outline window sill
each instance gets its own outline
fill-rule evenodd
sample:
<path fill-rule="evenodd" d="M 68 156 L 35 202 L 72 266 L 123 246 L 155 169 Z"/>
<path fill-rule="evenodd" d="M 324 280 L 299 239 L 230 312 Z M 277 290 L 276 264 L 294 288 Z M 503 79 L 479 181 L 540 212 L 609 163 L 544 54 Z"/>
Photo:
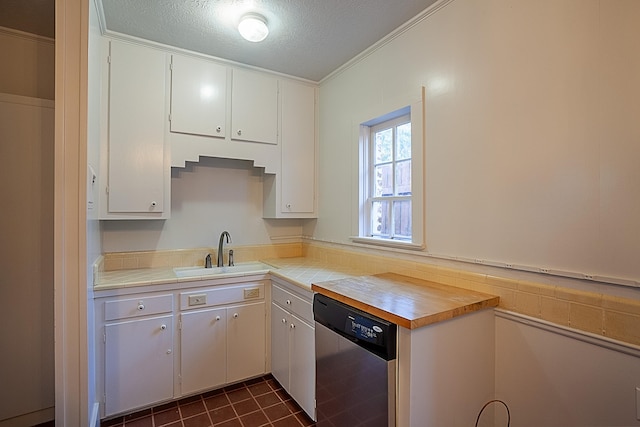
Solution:
<path fill-rule="evenodd" d="M 410 250 L 421 251 L 425 249 L 425 246 L 422 244 L 418 244 L 409 242 L 405 242 L 397 240 L 375 238 L 371 237 L 351 236 L 350 239 L 355 243 L 396 248 Z"/>

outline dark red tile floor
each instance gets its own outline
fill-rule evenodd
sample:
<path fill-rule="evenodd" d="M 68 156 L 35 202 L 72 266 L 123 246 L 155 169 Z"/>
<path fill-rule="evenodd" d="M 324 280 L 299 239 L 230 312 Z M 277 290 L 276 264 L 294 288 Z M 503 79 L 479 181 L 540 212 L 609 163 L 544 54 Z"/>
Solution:
<path fill-rule="evenodd" d="M 266 376 L 162 405 L 128 415 L 102 421 L 100 427 L 259 427 L 263 426 L 274 427 L 309 427 L 315 425 L 270 374 Z"/>

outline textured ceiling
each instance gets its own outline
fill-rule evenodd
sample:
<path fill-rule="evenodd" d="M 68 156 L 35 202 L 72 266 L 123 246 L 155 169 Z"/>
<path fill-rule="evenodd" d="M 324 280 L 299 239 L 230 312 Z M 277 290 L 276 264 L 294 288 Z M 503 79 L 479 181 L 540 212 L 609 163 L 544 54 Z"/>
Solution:
<path fill-rule="evenodd" d="M 254 66 L 315 81 L 320 80 L 431 5 L 436 0 L 152 0 L 102 0 L 107 32 L 117 32 Z M 270 30 L 269 38 L 259 43 L 253 43 L 243 40 L 237 31 L 237 24 L 241 16 L 248 12 L 258 12 L 267 19 Z"/>
<path fill-rule="evenodd" d="M 0 0 L 0 26 L 14 29 L 51 38 L 55 37 L 55 0 Z"/>

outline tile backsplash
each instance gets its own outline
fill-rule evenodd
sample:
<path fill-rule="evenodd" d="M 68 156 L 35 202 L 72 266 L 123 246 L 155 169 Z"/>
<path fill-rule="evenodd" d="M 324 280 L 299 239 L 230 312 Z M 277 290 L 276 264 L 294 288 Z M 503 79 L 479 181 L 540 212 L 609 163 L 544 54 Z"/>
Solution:
<path fill-rule="evenodd" d="M 305 257 L 315 262 L 321 262 L 331 266 L 355 268 L 372 274 L 391 272 L 500 296 L 500 307 L 564 326 L 633 344 L 640 345 L 640 301 L 592 292 L 587 292 L 564 287 L 471 272 L 429 264 L 413 259 L 404 259 L 400 256 L 389 257 L 373 253 L 365 253 L 313 243 L 284 243 L 272 245 L 233 246 L 235 262 L 242 262 L 278 258 Z M 215 258 L 216 250 L 212 248 L 178 250 L 110 253 L 105 253 L 97 267 L 99 271 L 162 267 L 202 266 L 208 253 Z"/>
<path fill-rule="evenodd" d="M 204 266 L 205 257 L 210 253 L 214 261 L 217 257 L 217 249 L 211 248 L 190 249 L 128 252 L 104 253 L 98 267 L 98 271 L 110 271 L 146 268 Z M 284 243 L 275 245 L 266 245 L 240 246 L 226 245 L 225 248 L 234 249 L 234 263 L 245 262 L 271 258 L 287 258 L 301 256 L 302 252 L 302 243 Z M 225 263 L 229 262 L 225 252 Z"/>

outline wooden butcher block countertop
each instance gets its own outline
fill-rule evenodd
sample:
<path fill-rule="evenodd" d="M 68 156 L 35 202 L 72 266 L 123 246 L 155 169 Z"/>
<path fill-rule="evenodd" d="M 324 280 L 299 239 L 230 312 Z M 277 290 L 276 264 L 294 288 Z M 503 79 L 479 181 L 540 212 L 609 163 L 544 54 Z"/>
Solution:
<path fill-rule="evenodd" d="M 392 273 L 384 273 L 371 276 L 362 276 L 322 282 L 312 284 L 312 290 L 408 329 L 413 329 L 432 324 L 458 316 L 488 308 L 497 306 L 500 297 Z"/>

